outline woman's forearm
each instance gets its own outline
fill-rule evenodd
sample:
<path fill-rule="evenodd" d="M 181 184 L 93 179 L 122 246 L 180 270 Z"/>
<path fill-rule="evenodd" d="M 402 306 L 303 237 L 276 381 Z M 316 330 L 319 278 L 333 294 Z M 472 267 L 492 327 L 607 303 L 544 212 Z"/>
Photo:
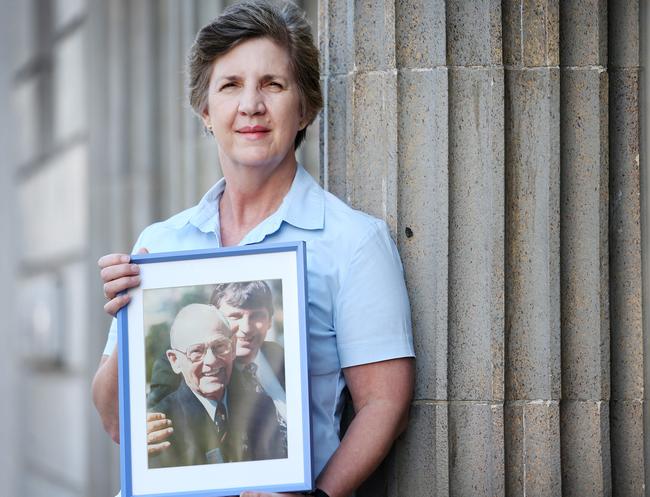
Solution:
<path fill-rule="evenodd" d="M 399 359 L 397 360 L 349 368 L 346 375 L 355 407 L 356 413 L 340 445 L 317 480 L 317 486 L 332 497 L 347 497 L 367 479 L 386 456 L 396 438 L 406 428 L 413 384 L 413 363 L 411 359 Z M 384 385 L 377 386 L 384 379 Z"/>
<path fill-rule="evenodd" d="M 110 356 L 103 356 L 92 383 L 92 393 L 93 401 L 102 421 L 105 430 L 117 444 L 119 441 L 119 415 L 118 392 L 118 370 L 117 349 L 116 347 Z"/>

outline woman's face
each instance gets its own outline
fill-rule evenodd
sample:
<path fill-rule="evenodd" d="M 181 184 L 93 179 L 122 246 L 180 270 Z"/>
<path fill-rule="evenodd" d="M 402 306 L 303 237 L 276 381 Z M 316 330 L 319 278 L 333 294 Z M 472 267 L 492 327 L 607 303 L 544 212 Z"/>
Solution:
<path fill-rule="evenodd" d="M 213 66 L 208 92 L 208 105 L 203 117 L 206 126 L 211 128 L 218 143 L 222 168 L 245 167 L 262 167 L 274 169 L 281 165 L 293 164 L 295 160 L 293 145 L 296 133 L 306 125 L 300 109 L 300 95 L 290 65 L 290 60 L 287 51 L 268 38 L 259 38 L 243 42 L 216 60 Z"/>

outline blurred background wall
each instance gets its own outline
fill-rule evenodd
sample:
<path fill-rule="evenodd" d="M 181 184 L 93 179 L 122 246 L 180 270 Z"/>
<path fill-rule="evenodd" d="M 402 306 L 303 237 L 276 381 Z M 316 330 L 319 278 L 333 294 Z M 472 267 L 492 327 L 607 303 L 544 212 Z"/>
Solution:
<path fill-rule="evenodd" d="M 395 1 L 303 0 L 320 41 L 326 108 L 299 154 L 300 159 L 325 187 L 353 204 L 387 220 L 402 254 L 412 303 L 417 353 L 417 384 L 409 429 L 361 495 L 458 496 L 496 495 L 646 496 L 650 443 L 645 388 L 650 378 L 645 362 L 650 346 L 643 310 L 647 308 L 647 266 L 648 178 L 647 171 L 650 11 L 645 0 L 403 0 Z M 187 106 L 183 85 L 183 60 L 198 28 L 230 2 L 213 0 L 0 0 L 0 233 L 4 248 L 0 261 L 1 360 L 0 373 L 0 496 L 97 497 L 113 495 L 119 486 L 117 449 L 103 432 L 90 400 L 90 382 L 104 345 L 107 326 L 96 261 L 104 253 L 129 250 L 141 228 L 195 203 L 220 174 L 214 147 Z"/>

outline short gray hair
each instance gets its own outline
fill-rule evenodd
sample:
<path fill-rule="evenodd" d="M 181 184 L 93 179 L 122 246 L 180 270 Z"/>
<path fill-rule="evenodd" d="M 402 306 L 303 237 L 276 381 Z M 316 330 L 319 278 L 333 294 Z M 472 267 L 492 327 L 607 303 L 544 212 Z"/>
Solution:
<path fill-rule="evenodd" d="M 198 115 L 202 115 L 207 105 L 207 96 L 212 67 L 215 60 L 242 42 L 250 39 L 267 37 L 286 49 L 289 55 L 290 63 L 299 90 L 302 110 L 307 118 L 307 123 L 311 124 L 324 104 L 320 86 L 319 53 L 314 44 L 309 24 L 301 10 L 290 1 L 256 0 L 246 0 L 230 6 L 219 16 L 199 31 L 188 56 L 190 103 L 193 109 Z M 297 133 L 294 142 L 296 150 L 305 137 L 306 127 Z"/>

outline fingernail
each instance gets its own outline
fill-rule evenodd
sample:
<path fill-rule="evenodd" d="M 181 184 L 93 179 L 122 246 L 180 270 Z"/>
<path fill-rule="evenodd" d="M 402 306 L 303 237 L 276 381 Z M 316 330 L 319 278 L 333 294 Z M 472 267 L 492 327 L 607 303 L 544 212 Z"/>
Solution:
<path fill-rule="evenodd" d="M 139 265 L 135 264 L 132 264 L 130 268 L 132 272 L 137 273 L 139 273 Z"/>
<path fill-rule="evenodd" d="M 172 432 L 173 434 L 174 429 L 171 427 L 167 429 L 167 432 L 171 434 Z"/>
<path fill-rule="evenodd" d="M 121 260 L 122 263 L 128 263 L 130 260 L 130 256 L 126 255 L 123 255 L 120 260 Z"/>

